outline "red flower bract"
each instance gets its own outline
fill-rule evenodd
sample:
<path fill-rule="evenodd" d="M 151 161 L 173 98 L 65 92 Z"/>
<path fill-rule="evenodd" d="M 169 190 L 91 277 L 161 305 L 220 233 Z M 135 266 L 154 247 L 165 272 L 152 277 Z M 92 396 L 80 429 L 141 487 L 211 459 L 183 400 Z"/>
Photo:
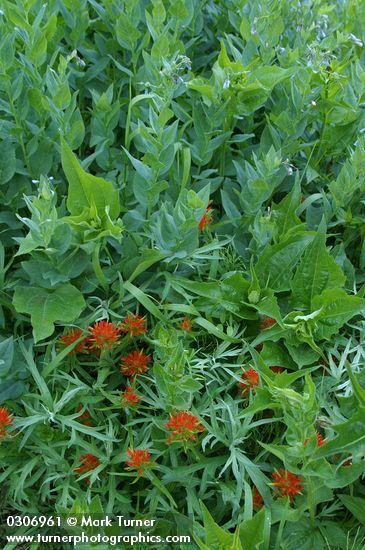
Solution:
<path fill-rule="evenodd" d="M 278 472 L 276 469 L 272 475 L 274 482 L 272 483 L 279 491 L 281 496 L 285 496 L 289 497 L 290 501 L 292 502 L 297 494 L 301 494 L 302 489 L 303 491 L 303 486 L 301 482 L 303 478 L 281 468 Z"/>
<path fill-rule="evenodd" d="M 213 218 L 211 212 L 212 208 L 211 205 L 211 201 L 209 201 L 208 205 L 204 214 L 199 222 L 198 226 L 198 230 L 201 231 L 205 230 L 213 221 Z"/>
<path fill-rule="evenodd" d="M 96 468 L 100 465 L 99 459 L 93 455 L 89 453 L 89 454 L 82 455 L 80 458 L 80 465 L 76 468 L 74 470 L 75 473 L 80 474 L 80 475 L 93 470 Z M 87 479 L 86 478 L 86 483 L 89 484 L 91 480 Z"/>
<path fill-rule="evenodd" d="M 89 411 L 85 410 L 78 418 L 77 416 L 77 421 L 81 423 L 86 426 L 91 426 L 94 424 L 88 419 L 90 418 L 90 414 Z M 76 412 L 80 412 L 82 410 L 83 406 L 81 404 L 77 407 Z"/>
<path fill-rule="evenodd" d="M 271 318 L 265 318 L 267 319 L 263 319 L 260 324 L 261 328 L 261 330 L 264 330 L 271 327 L 276 324 L 276 320 Z"/>
<path fill-rule="evenodd" d="M 151 360 L 151 356 L 146 354 L 141 350 L 138 351 L 136 350 L 121 358 L 122 366 L 120 370 L 121 374 L 127 376 L 132 377 L 136 375 L 145 373 L 147 370 L 147 365 Z"/>
<path fill-rule="evenodd" d="M 271 371 L 277 374 L 280 374 L 282 371 L 283 370 L 282 367 L 278 366 L 270 366 Z"/>
<path fill-rule="evenodd" d="M 325 440 L 321 433 L 320 433 L 316 431 L 315 434 L 317 442 L 317 446 L 319 447 L 325 444 Z M 306 446 L 308 444 L 309 440 L 307 437 L 304 442 L 304 446 Z"/>
<path fill-rule="evenodd" d="M 134 315 L 128 314 L 122 322 L 120 326 L 123 333 L 127 333 L 128 335 L 133 337 L 137 336 L 146 332 L 145 319 L 138 315 L 139 314 Z"/>
<path fill-rule="evenodd" d="M 140 401 L 140 397 L 136 394 L 134 392 L 131 386 L 128 386 L 125 392 L 122 393 L 122 405 L 125 407 L 129 406 L 130 407 L 136 406 L 139 402 Z"/>
<path fill-rule="evenodd" d="M 191 331 L 191 322 L 189 318 L 187 317 L 186 317 L 181 321 L 180 326 L 180 328 L 185 331 Z"/>
<path fill-rule="evenodd" d="M 256 370 L 252 369 L 254 368 L 250 368 L 242 374 L 242 376 L 243 382 L 239 383 L 239 386 L 242 392 L 242 395 L 245 396 L 248 392 L 256 387 L 259 383 L 259 375 Z"/>
<path fill-rule="evenodd" d="M 128 449 L 127 452 L 131 460 L 127 460 L 126 463 L 128 467 L 127 470 L 136 470 L 140 477 L 143 473 L 144 468 L 150 465 L 151 460 L 151 456 L 148 450 L 144 449 L 135 449 L 137 450 Z"/>
<path fill-rule="evenodd" d="M 70 329 L 67 334 L 61 336 L 59 340 L 62 345 L 66 347 L 78 340 L 85 333 L 80 329 Z M 80 341 L 68 355 L 69 355 L 75 352 L 82 353 L 88 353 L 87 339 L 85 338 Z"/>
<path fill-rule="evenodd" d="M 262 508 L 263 504 L 264 504 L 263 499 L 263 498 L 256 487 L 253 487 L 252 494 L 252 499 L 253 509 L 257 510 Z"/>
<path fill-rule="evenodd" d="M 6 430 L 9 425 L 11 425 L 14 420 L 11 415 L 10 415 L 6 406 L 2 406 L 1 408 L 0 406 L 0 439 L 4 437 L 6 433 Z"/>
<path fill-rule="evenodd" d="M 165 443 L 169 444 L 176 441 L 181 441 L 196 440 L 196 434 L 197 434 L 205 430 L 204 426 L 200 423 L 198 418 L 186 411 L 181 411 L 172 416 L 169 421 L 164 426 L 170 431 L 170 435 Z"/>
<path fill-rule="evenodd" d="M 120 335 L 120 328 L 116 328 L 113 323 L 105 320 L 97 321 L 93 326 L 88 328 L 90 335 L 87 340 L 92 344 L 93 347 L 100 349 L 111 349 L 115 343 L 119 341 Z"/>

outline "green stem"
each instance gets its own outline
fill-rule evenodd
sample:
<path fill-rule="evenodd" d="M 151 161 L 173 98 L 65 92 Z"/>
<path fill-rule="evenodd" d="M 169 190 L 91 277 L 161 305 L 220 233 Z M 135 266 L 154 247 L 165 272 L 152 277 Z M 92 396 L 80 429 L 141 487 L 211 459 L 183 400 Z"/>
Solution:
<path fill-rule="evenodd" d="M 313 496 L 313 490 L 312 481 L 310 477 L 308 477 L 306 481 L 307 492 L 308 498 L 308 507 L 310 516 L 310 520 L 312 527 L 314 527 L 316 514 L 316 507 L 315 502 Z"/>
<path fill-rule="evenodd" d="M 275 544 L 274 550 L 280 550 L 281 541 L 283 532 L 286 522 L 287 511 L 289 506 L 289 498 L 287 498 L 287 501 L 284 509 L 280 519 L 279 527 L 276 539 Z"/>
<path fill-rule="evenodd" d="M 99 255 L 101 246 L 100 242 L 95 248 L 93 252 L 92 259 L 92 263 L 95 274 L 98 280 L 102 286 L 105 292 L 107 292 L 108 286 L 108 281 L 103 272 L 100 263 Z"/>

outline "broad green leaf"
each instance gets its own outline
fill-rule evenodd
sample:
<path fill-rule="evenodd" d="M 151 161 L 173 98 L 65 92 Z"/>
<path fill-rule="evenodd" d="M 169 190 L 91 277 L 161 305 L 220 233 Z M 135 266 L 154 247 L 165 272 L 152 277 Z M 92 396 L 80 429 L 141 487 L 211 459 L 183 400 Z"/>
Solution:
<path fill-rule="evenodd" d="M 50 336 L 54 331 L 54 323 L 57 321 L 65 323 L 70 322 L 77 318 L 85 306 L 85 301 L 80 291 L 71 284 L 65 284 L 54 290 L 47 290 L 42 288 L 18 286 L 14 292 L 13 303 L 17 312 L 30 314 L 35 342 L 42 340 Z"/>
<path fill-rule="evenodd" d="M 318 327 L 315 336 L 320 339 L 330 339 L 331 336 L 337 333 L 340 328 L 355 315 L 361 313 L 365 314 L 365 299 L 349 295 L 343 289 L 333 289 L 329 290 L 324 290 L 320 296 L 315 296 L 312 301 L 312 306 L 314 310 L 321 310 L 318 319 Z"/>
<path fill-rule="evenodd" d="M 341 494 L 337 496 L 346 507 L 353 515 L 354 517 L 364 525 L 365 525 L 365 498 L 348 495 Z"/>
<path fill-rule="evenodd" d="M 245 521 L 239 525 L 239 536 L 244 550 L 269 550 L 270 527 L 271 523 L 269 510 L 264 507 L 251 518 Z"/>
<path fill-rule="evenodd" d="M 273 206 L 273 214 L 278 230 L 278 234 L 279 238 L 284 237 L 288 231 L 295 228 L 296 231 L 303 229 L 303 225 L 295 212 L 300 204 L 300 199 L 301 193 L 299 181 L 297 180 L 293 187 L 292 191 L 277 205 Z"/>
<path fill-rule="evenodd" d="M 97 214 L 103 221 L 106 217 L 108 212 L 111 219 L 117 218 L 120 212 L 119 199 L 119 192 L 114 188 L 112 183 L 90 174 L 83 170 L 75 156 L 63 138 L 61 138 L 61 160 L 63 169 L 69 183 L 69 187 L 67 201 L 67 208 L 72 216 L 78 216 L 84 214 L 86 208 L 96 209 Z"/>
<path fill-rule="evenodd" d="M 313 299 L 325 290 L 343 286 L 346 279 L 341 269 L 336 263 L 334 259 L 328 252 L 325 245 L 326 239 L 325 227 L 323 221 L 318 229 L 316 236 L 308 247 L 301 261 L 291 282 L 292 294 L 292 301 L 295 308 L 303 308 L 307 310 L 314 310 Z"/>
<path fill-rule="evenodd" d="M 276 291 L 284 291 L 290 289 L 290 280 L 291 272 L 298 263 L 301 255 L 312 238 L 311 233 L 302 233 L 298 235 L 292 236 L 277 244 L 273 245 L 267 245 L 261 254 L 255 268 L 257 274 L 262 287 L 268 287 Z"/>

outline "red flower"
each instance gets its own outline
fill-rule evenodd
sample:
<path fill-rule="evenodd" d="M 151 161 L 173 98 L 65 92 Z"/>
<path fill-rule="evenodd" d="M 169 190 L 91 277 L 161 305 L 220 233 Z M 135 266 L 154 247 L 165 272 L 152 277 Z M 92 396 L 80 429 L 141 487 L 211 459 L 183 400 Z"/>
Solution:
<path fill-rule="evenodd" d="M 135 449 L 137 450 L 128 449 L 127 452 L 130 458 L 131 459 L 126 461 L 128 471 L 129 470 L 136 470 L 139 476 L 143 475 L 143 470 L 150 465 L 151 460 L 151 456 L 148 450 L 144 449 Z"/>
<path fill-rule="evenodd" d="M 212 209 L 211 205 L 211 201 L 209 201 L 208 205 L 204 214 L 199 222 L 198 226 L 198 230 L 201 231 L 205 230 L 213 221 L 213 218 L 211 213 Z"/>
<path fill-rule="evenodd" d="M 137 336 L 146 332 L 146 328 L 145 324 L 146 322 L 144 318 L 137 314 L 135 315 L 128 314 L 122 322 L 120 326 L 123 333 L 127 333 L 128 335 L 133 337 Z"/>
<path fill-rule="evenodd" d="M 191 322 L 189 318 L 187 317 L 186 317 L 181 321 L 180 326 L 180 328 L 183 330 L 187 331 L 191 331 Z"/>
<path fill-rule="evenodd" d="M 4 407 L 0 407 L 0 439 L 4 437 L 6 434 L 7 426 L 11 425 L 14 420 L 11 415 L 10 415 L 6 406 L 2 406 Z"/>
<path fill-rule="evenodd" d="M 325 440 L 322 435 L 322 434 L 316 431 L 315 434 L 317 442 L 317 446 L 319 447 L 325 444 Z M 306 446 L 308 444 L 309 440 L 309 438 L 306 438 L 304 442 L 304 446 Z"/>
<path fill-rule="evenodd" d="M 122 366 L 120 370 L 121 374 L 127 376 L 132 377 L 136 375 L 145 373 L 147 370 L 147 366 L 151 359 L 151 355 L 145 355 L 143 351 L 141 350 L 138 351 L 136 350 L 121 358 Z"/>
<path fill-rule="evenodd" d="M 280 374 L 282 371 L 283 370 L 282 367 L 278 366 L 270 366 L 271 371 L 277 374 Z"/>
<path fill-rule="evenodd" d="M 101 321 L 94 323 L 93 327 L 89 327 L 89 331 L 91 335 L 88 337 L 88 341 L 92 344 L 93 347 L 100 349 L 112 349 L 113 345 L 119 340 L 120 336 L 120 328 L 116 328 L 113 323 L 105 320 L 101 320 Z"/>
<path fill-rule="evenodd" d="M 252 369 L 254 368 L 250 368 L 242 374 L 242 376 L 243 382 L 242 382 L 237 385 L 241 388 L 242 394 L 244 396 L 246 396 L 249 391 L 254 389 L 258 384 L 259 386 L 259 375 L 256 370 Z"/>
<path fill-rule="evenodd" d="M 66 347 L 78 340 L 85 333 L 80 329 L 70 329 L 67 334 L 60 337 L 60 343 L 65 347 Z M 80 341 L 68 355 L 69 355 L 75 352 L 82 353 L 88 353 L 87 339 L 85 338 Z"/>
<path fill-rule="evenodd" d="M 79 422 L 86 426 L 91 426 L 94 424 L 89 420 L 88 419 L 90 418 L 90 414 L 89 411 L 85 410 L 77 419 Z M 80 412 L 82 410 L 83 406 L 81 404 L 77 407 L 76 412 Z"/>
<path fill-rule="evenodd" d="M 170 432 L 170 434 L 165 444 L 169 444 L 176 441 L 181 441 L 196 440 L 196 434 L 201 432 L 205 430 L 204 426 L 200 423 L 198 418 L 186 411 L 181 411 L 172 416 L 165 426 Z"/>
<path fill-rule="evenodd" d="M 352 456 L 350 456 L 350 458 L 343 463 L 342 466 L 343 467 L 348 467 L 352 465 Z"/>
<path fill-rule="evenodd" d="M 254 510 L 258 510 L 261 509 L 264 503 L 263 500 L 263 498 L 256 487 L 253 487 L 252 494 L 252 500 L 253 508 Z"/>
<path fill-rule="evenodd" d="M 274 482 L 271 484 L 278 489 L 281 496 L 285 496 L 289 497 L 290 501 L 293 502 L 295 495 L 300 494 L 303 489 L 302 478 L 284 469 L 280 469 L 278 472 L 276 469 L 272 475 Z"/>
<path fill-rule="evenodd" d="M 98 458 L 91 454 L 85 454 L 80 457 L 80 464 L 76 469 L 75 467 L 74 472 L 81 475 L 87 472 L 90 472 L 96 468 L 100 465 L 99 459 Z M 91 480 L 87 479 L 86 478 L 86 483 L 89 484 Z"/>
<path fill-rule="evenodd" d="M 137 405 L 140 401 L 140 397 L 136 394 L 134 392 L 131 386 L 128 386 L 126 390 L 122 395 L 122 406 L 127 407 L 132 407 Z"/>
<path fill-rule="evenodd" d="M 267 318 L 262 320 L 261 319 L 260 327 L 261 325 L 261 330 L 264 330 L 270 327 L 271 327 L 276 324 L 276 320 L 271 318 Z"/>

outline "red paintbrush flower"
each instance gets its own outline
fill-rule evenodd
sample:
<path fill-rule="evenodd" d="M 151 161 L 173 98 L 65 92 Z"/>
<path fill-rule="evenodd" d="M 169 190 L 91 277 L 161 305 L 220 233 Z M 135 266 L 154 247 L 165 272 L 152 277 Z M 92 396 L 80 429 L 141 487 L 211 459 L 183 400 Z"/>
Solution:
<path fill-rule="evenodd" d="M 151 466 L 151 456 L 148 450 L 144 449 L 138 449 L 134 450 L 132 449 L 128 449 L 127 452 L 130 458 L 131 459 L 126 461 L 127 466 L 126 470 L 136 470 L 139 476 L 143 475 L 144 468 Z"/>
<path fill-rule="evenodd" d="M 14 420 L 10 414 L 7 408 L 7 406 L 3 406 L 1 407 L 0 408 L 0 439 L 4 437 L 6 434 L 7 427 L 11 425 Z"/>
<path fill-rule="evenodd" d="M 264 330 L 273 326 L 276 324 L 276 320 L 271 318 L 268 318 L 261 320 L 260 327 L 261 325 L 261 330 Z"/>
<path fill-rule="evenodd" d="M 191 322 L 189 318 L 187 317 L 186 317 L 181 321 L 180 326 L 180 328 L 185 331 L 191 331 Z"/>
<path fill-rule="evenodd" d="M 320 433 L 316 431 L 315 434 L 317 442 L 317 446 L 319 447 L 325 444 L 325 440 L 321 433 Z M 306 438 L 304 442 L 304 446 L 306 446 L 308 444 L 309 440 L 309 438 Z"/>
<path fill-rule="evenodd" d="M 94 347 L 98 349 L 111 349 L 118 341 L 120 337 L 120 328 L 116 328 L 113 323 L 105 320 L 97 321 L 93 326 L 88 328 L 90 335 L 87 340 L 92 344 L 93 348 Z"/>
<path fill-rule="evenodd" d="M 94 424 L 88 419 L 90 419 L 90 415 L 89 411 L 85 410 L 79 417 L 77 417 L 78 422 L 79 422 L 86 426 L 91 426 Z M 80 412 L 82 410 L 83 406 L 81 404 L 77 407 L 76 412 Z"/>
<path fill-rule="evenodd" d="M 253 487 L 252 494 L 252 501 L 253 509 L 256 510 L 257 510 L 261 509 L 264 503 L 263 500 L 263 498 L 256 487 Z"/>
<path fill-rule="evenodd" d="M 132 377 L 136 375 L 145 373 L 147 370 L 147 365 L 151 360 L 151 356 L 146 354 L 141 350 L 138 351 L 136 350 L 121 358 L 122 366 L 120 370 L 121 374 L 126 375 L 124 376 Z"/>
<path fill-rule="evenodd" d="M 200 423 L 198 418 L 186 411 L 181 411 L 172 416 L 165 426 L 170 432 L 170 434 L 165 444 L 169 444 L 173 442 L 180 441 L 196 440 L 196 434 L 197 434 L 205 430 L 204 426 Z"/>
<path fill-rule="evenodd" d="M 140 402 L 141 398 L 135 393 L 134 392 L 131 386 L 128 386 L 125 392 L 122 393 L 122 406 L 127 407 L 135 407 Z"/>
<path fill-rule="evenodd" d="M 67 333 L 59 338 L 61 344 L 66 347 L 78 340 L 85 333 L 81 329 L 73 328 L 75 329 L 70 329 Z M 82 339 L 68 354 L 69 355 L 75 352 L 82 353 L 88 353 L 87 338 Z"/>
<path fill-rule="evenodd" d="M 242 396 L 246 396 L 249 391 L 254 389 L 258 384 L 259 386 L 259 375 L 256 370 L 252 368 L 247 369 L 242 375 L 243 382 L 239 383 L 238 386 L 241 390 L 242 394 Z"/>
<path fill-rule="evenodd" d="M 89 453 L 89 454 L 82 455 L 80 458 L 80 464 L 76 469 L 75 467 L 74 472 L 80 475 L 86 473 L 86 472 L 90 472 L 96 468 L 100 465 L 100 462 L 98 458 L 93 455 Z M 87 477 L 85 480 L 88 485 L 90 481 Z"/>
<path fill-rule="evenodd" d="M 211 213 L 212 209 L 211 205 L 211 201 L 209 201 L 208 205 L 204 214 L 199 222 L 198 226 L 198 230 L 201 231 L 207 229 L 208 225 L 212 224 L 213 220 L 212 214 Z"/>
<path fill-rule="evenodd" d="M 137 314 L 135 315 L 127 314 L 120 326 L 122 332 L 127 334 L 132 337 L 137 336 L 146 332 L 146 325 L 145 327 L 146 322 L 144 318 Z"/>
<path fill-rule="evenodd" d="M 278 472 L 276 469 L 272 475 L 274 482 L 271 484 L 278 489 L 281 496 L 288 496 L 292 503 L 297 494 L 301 494 L 301 492 L 304 488 L 301 482 L 303 478 L 281 468 Z"/>

